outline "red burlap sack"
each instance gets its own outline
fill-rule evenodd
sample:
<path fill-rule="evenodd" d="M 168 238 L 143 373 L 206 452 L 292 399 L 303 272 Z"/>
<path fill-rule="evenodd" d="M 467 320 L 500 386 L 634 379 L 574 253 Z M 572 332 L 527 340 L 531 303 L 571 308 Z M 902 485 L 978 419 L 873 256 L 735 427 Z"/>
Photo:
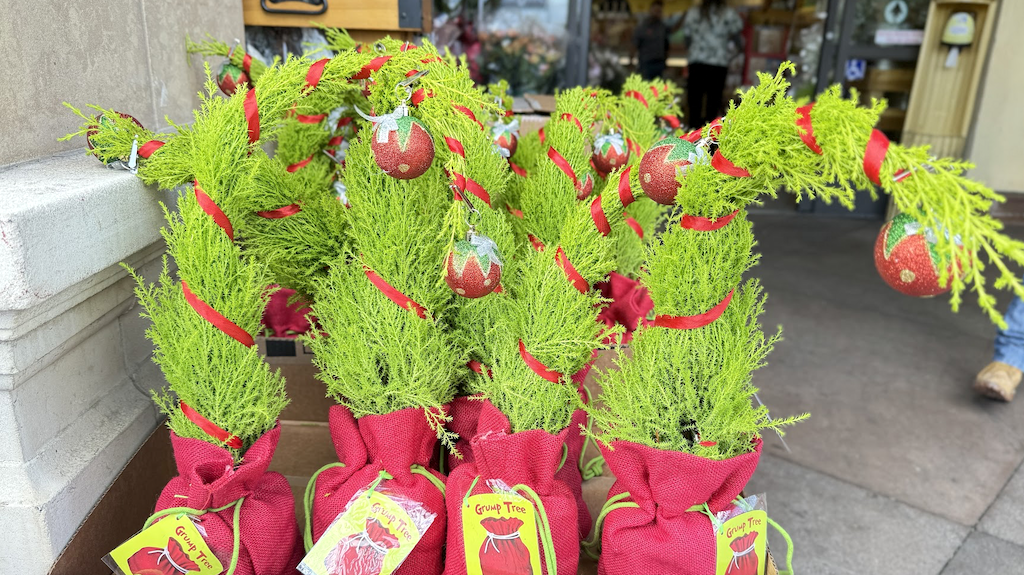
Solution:
<path fill-rule="evenodd" d="M 312 311 L 309 307 L 304 306 L 301 301 L 288 306 L 288 300 L 297 293 L 293 289 L 282 288 L 272 295 L 264 311 L 262 322 L 265 327 L 270 329 L 272 337 L 288 337 L 293 338 L 308 331 L 310 327 L 309 322 L 305 316 Z"/>
<path fill-rule="evenodd" d="M 426 477 L 411 470 L 418 465 L 443 482 L 446 477 L 428 467 L 437 439 L 422 409 L 410 408 L 384 415 L 369 415 L 356 420 L 347 408 L 337 405 L 331 407 L 329 414 L 330 434 L 340 461 L 345 466 L 328 468 L 314 478 L 311 513 L 313 542 L 317 541 L 346 506 L 354 494 L 374 481 L 384 469 L 394 478 L 382 480 L 378 489 L 419 502 L 428 511 L 438 515 L 396 573 L 400 575 L 438 575 L 443 571 L 442 548 L 445 538 L 446 523 L 444 494 Z"/>
<path fill-rule="evenodd" d="M 603 297 L 613 300 L 602 309 L 597 319 L 612 327 L 617 323 L 625 326 L 626 332 L 622 337 L 621 343 L 626 344 L 631 340 L 633 331 L 637 329 L 641 322 L 653 308 L 653 303 L 646 288 L 642 286 L 638 280 L 631 279 L 616 272 L 611 272 L 607 281 L 599 282 L 594 285 L 601 291 Z"/>
<path fill-rule="evenodd" d="M 717 550 L 714 531 L 708 516 L 691 508 L 706 503 L 713 514 L 730 508 L 756 469 L 761 451 L 761 442 L 758 438 L 753 452 L 718 462 L 681 452 L 665 451 L 625 441 L 612 442 L 612 450 L 601 444 L 605 460 L 617 479 L 609 493 L 609 498 L 624 492 L 630 492 L 629 500 L 640 507 L 615 509 L 607 514 L 602 531 L 602 548 L 598 571 L 599 575 L 641 574 L 648 575 L 715 575 Z"/>
<path fill-rule="evenodd" d="M 446 453 L 447 472 L 449 473 L 460 465 L 472 461 L 472 451 L 470 447 L 470 441 L 476 433 L 477 425 L 482 407 L 484 402 L 480 399 L 481 394 L 476 396 L 456 396 L 449 405 L 449 415 L 451 419 L 447 426 L 449 430 L 459 435 L 459 439 L 456 443 L 456 448 L 464 458 L 460 459 L 453 453 Z"/>
<path fill-rule="evenodd" d="M 205 532 L 205 540 L 218 560 L 228 569 L 234 546 L 234 502 L 242 500 L 238 523 L 239 543 L 237 567 L 233 575 L 269 575 L 292 574 L 304 554 L 295 517 L 293 494 L 287 481 L 281 474 L 267 471 L 279 439 L 281 429 L 279 424 L 258 439 L 244 454 L 242 463 L 235 467 L 230 451 L 200 440 L 177 437 L 172 431 L 172 446 L 179 475 L 165 486 L 156 504 L 156 512 L 173 508 L 211 509 L 226 508 L 219 511 L 201 514 L 199 524 Z"/>
<path fill-rule="evenodd" d="M 726 575 L 757 575 L 758 571 L 758 558 L 754 548 L 757 532 L 750 532 L 730 542 L 730 547 L 733 552 L 733 557 L 726 571 Z"/>
<path fill-rule="evenodd" d="M 481 571 L 489 575 L 533 575 L 529 551 L 519 536 L 519 530 L 523 524 L 522 520 L 515 518 L 504 518 L 488 517 L 481 520 L 481 524 L 487 532 L 487 537 L 479 552 Z"/>
<path fill-rule="evenodd" d="M 541 430 L 531 430 L 513 433 L 507 417 L 488 401 L 483 401 L 477 434 L 471 442 L 474 461 L 458 467 L 449 477 L 447 485 L 448 531 L 445 575 L 463 575 L 467 574 L 462 522 L 462 506 L 465 496 L 492 492 L 487 485 L 488 479 L 500 479 L 511 487 L 521 484 L 530 487 L 540 496 L 550 527 L 557 564 L 557 575 L 576 575 L 579 559 L 578 514 L 574 495 L 565 483 L 555 478 L 555 472 L 561 460 L 568 428 L 554 435 Z M 470 487 L 478 477 L 476 484 L 468 494 Z M 547 565 L 542 555 L 541 565 Z"/>
<path fill-rule="evenodd" d="M 567 454 L 565 462 L 556 472 L 555 477 L 565 483 L 573 493 L 576 500 L 578 515 L 578 526 L 581 540 L 587 539 L 592 527 L 592 518 L 582 494 L 582 471 L 579 463 L 585 442 L 585 438 L 580 427 L 586 428 L 587 422 L 586 412 L 582 410 L 575 410 L 567 430 L 566 439 Z M 588 397 L 583 391 L 584 381 L 592 368 L 597 356 L 597 350 L 595 350 L 590 361 L 578 372 L 572 376 L 572 381 L 581 391 L 581 396 L 586 403 Z"/>

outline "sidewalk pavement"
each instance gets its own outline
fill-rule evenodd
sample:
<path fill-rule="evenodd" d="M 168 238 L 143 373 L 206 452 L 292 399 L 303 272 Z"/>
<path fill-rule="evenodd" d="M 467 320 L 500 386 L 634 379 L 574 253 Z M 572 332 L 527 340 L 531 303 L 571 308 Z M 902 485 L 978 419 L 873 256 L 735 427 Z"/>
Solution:
<path fill-rule="evenodd" d="M 775 435 L 767 436 L 759 469 L 748 486 L 748 493 L 766 492 L 770 515 L 789 531 L 796 545 L 794 564 L 797 574 L 947 575 L 1024 572 L 1024 400 L 1005 405 L 975 396 L 970 387 L 976 372 L 990 361 L 995 328 L 977 306 L 974 293 L 966 292 L 959 314 L 951 312 L 948 295 L 924 300 L 905 296 L 886 286 L 873 267 L 873 246 L 882 221 L 841 219 L 792 213 L 778 214 L 753 211 L 752 218 L 762 260 L 750 275 L 761 278 L 768 294 L 763 326 L 767 333 L 782 323 L 784 339 L 753 378 L 761 399 L 777 417 L 809 411 L 813 417 L 791 429 L 786 436 L 789 452 Z M 782 568 L 785 547 L 782 539 L 773 536 L 771 546 Z M 1024 237 L 1024 229 L 1007 228 L 1011 236 Z M 1004 310 L 1010 296 L 1002 293 L 998 305 Z"/>

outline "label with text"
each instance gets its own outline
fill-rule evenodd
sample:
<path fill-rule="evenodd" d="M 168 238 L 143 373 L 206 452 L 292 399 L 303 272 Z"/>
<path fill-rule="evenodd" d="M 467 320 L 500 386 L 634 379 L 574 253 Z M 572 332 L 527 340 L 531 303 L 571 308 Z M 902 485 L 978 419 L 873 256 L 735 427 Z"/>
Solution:
<path fill-rule="evenodd" d="M 467 575 L 529 575 L 541 573 L 541 561 L 536 517 L 534 507 L 528 500 L 511 492 L 482 494 L 469 497 L 462 510 L 462 519 Z"/>

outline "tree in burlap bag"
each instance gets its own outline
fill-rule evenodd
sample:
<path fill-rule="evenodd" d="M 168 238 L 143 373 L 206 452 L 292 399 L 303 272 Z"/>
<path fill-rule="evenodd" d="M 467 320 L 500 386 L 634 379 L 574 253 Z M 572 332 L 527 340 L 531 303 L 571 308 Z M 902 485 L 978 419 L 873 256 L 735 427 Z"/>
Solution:
<path fill-rule="evenodd" d="M 247 216 L 240 199 L 259 189 L 269 173 L 284 169 L 262 152 L 261 123 L 273 124 L 300 94 L 307 62 L 297 60 L 264 73 L 266 92 L 239 93 L 227 100 L 207 95 L 193 125 L 179 127 L 178 134 L 157 137 L 113 112 L 103 112 L 104 119 L 90 118 L 80 134 L 92 131 L 92 126 L 104 126 L 92 135 L 93 153 L 106 158 L 124 158 L 142 178 L 168 189 L 187 185 L 177 200 L 177 212 L 166 211 L 168 225 L 162 232 L 178 271 L 173 278 L 167 259 L 156 284 L 150 286 L 138 275 L 136 294 L 151 325 L 146 334 L 155 344 L 154 359 L 164 373 L 170 388 L 154 392 L 154 400 L 168 417 L 178 475 L 165 486 L 147 525 L 172 514 L 189 514 L 228 575 L 277 575 L 293 572 L 303 552 L 294 515 L 294 503 L 289 485 L 282 475 L 267 471 L 281 432 L 276 420 L 287 402 L 281 374 L 271 372 L 253 342 L 271 291 L 266 288 L 272 281 L 267 265 L 243 254 L 236 241 L 236 225 Z M 163 558 L 174 559 L 169 548 Z"/>
<path fill-rule="evenodd" d="M 470 442 L 474 460 L 457 467 L 448 478 L 448 499 L 447 508 L 449 521 L 445 575 L 467 574 L 466 552 L 478 554 L 481 567 L 492 566 L 495 570 L 484 569 L 482 573 L 530 573 L 528 553 L 521 553 L 528 547 L 542 550 L 541 561 L 544 572 L 554 575 L 574 575 L 578 565 L 578 517 L 574 494 L 569 486 L 555 477 L 556 470 L 563 461 L 567 428 L 554 435 L 538 428 L 513 433 L 509 419 L 489 402 L 484 401 L 476 437 Z M 463 509 L 471 496 L 492 492 L 487 481 L 498 479 L 526 499 L 535 509 L 540 540 L 518 544 L 495 540 L 489 535 L 479 550 L 467 551 L 464 540 Z M 505 562 L 494 557 L 494 551 L 501 551 L 507 546 L 515 550 L 515 561 Z M 490 530 L 494 525 L 484 525 L 490 534 L 507 535 Z M 521 570 L 525 561 L 526 571 Z M 500 570 L 511 566 L 509 571 Z"/>

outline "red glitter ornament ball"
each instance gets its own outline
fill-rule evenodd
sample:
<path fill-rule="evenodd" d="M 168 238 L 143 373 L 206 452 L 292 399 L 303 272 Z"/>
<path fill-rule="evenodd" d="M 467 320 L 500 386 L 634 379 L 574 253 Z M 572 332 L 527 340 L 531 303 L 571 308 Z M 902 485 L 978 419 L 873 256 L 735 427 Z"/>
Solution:
<path fill-rule="evenodd" d="M 445 280 L 449 287 L 459 295 L 468 298 L 478 298 L 486 295 L 497 289 L 501 276 L 502 266 L 495 243 L 485 236 L 477 235 L 467 240 L 459 240 L 446 257 L 446 269 Z"/>
<path fill-rule="evenodd" d="M 398 179 L 413 179 L 420 176 L 430 167 L 435 155 L 433 139 L 423 124 L 418 120 L 410 116 L 400 116 L 389 126 L 387 121 L 374 123 L 371 147 L 375 162 L 387 174 Z"/>
<path fill-rule="evenodd" d="M 625 145 L 624 140 L 621 134 L 616 133 L 599 136 L 595 139 L 592 160 L 597 171 L 606 174 L 626 164 L 630 154 L 628 146 Z"/>
<path fill-rule="evenodd" d="M 639 180 L 642 188 L 648 197 L 658 203 L 666 205 L 674 204 L 679 185 L 676 174 L 685 173 L 696 161 L 698 152 L 696 147 L 691 143 L 680 138 L 673 137 L 661 140 L 645 153 L 639 164 Z"/>
<path fill-rule="evenodd" d="M 114 122 L 105 116 L 101 115 L 97 124 L 89 126 L 89 129 L 86 134 L 87 149 L 91 150 L 96 149 L 91 137 L 98 135 L 100 132 L 108 130 L 116 130 L 117 128 Z M 131 115 L 119 112 L 116 112 L 120 117 L 131 121 L 142 130 L 146 130 L 139 121 Z M 105 158 L 97 156 L 100 161 L 106 163 L 110 163 L 119 158 Z"/>
<path fill-rule="evenodd" d="M 875 265 L 882 279 L 892 288 L 904 294 L 917 297 L 931 297 L 947 292 L 952 287 L 948 284 L 944 287 L 939 286 L 939 259 L 935 251 L 934 231 L 920 224 L 912 215 L 899 214 L 883 226 L 877 238 L 874 250 Z"/>
<path fill-rule="evenodd" d="M 249 77 L 243 69 L 233 64 L 227 60 L 221 67 L 217 77 L 217 83 L 221 91 L 225 94 L 229 96 L 233 95 L 237 89 L 239 85 L 250 82 Z"/>

